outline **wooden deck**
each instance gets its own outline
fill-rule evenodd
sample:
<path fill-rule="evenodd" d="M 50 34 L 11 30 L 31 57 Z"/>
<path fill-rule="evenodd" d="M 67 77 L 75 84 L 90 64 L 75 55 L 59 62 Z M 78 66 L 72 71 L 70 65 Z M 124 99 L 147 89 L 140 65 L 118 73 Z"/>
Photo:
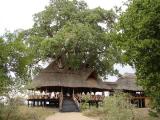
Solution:
<path fill-rule="evenodd" d="M 44 107 L 49 106 L 59 107 L 60 102 L 60 98 L 59 96 L 55 98 L 51 98 L 48 96 L 37 95 L 35 96 L 31 96 L 27 99 L 28 103 L 28 108 L 29 106 L 33 107 L 36 106 L 40 106 Z M 79 103 L 83 104 L 84 103 L 88 103 L 89 107 L 95 105 L 97 107 L 99 107 L 99 103 L 102 103 L 104 98 L 104 96 L 97 95 L 93 95 L 87 96 L 89 95 L 86 95 L 82 96 L 75 96 L 75 97 L 78 102 Z"/>

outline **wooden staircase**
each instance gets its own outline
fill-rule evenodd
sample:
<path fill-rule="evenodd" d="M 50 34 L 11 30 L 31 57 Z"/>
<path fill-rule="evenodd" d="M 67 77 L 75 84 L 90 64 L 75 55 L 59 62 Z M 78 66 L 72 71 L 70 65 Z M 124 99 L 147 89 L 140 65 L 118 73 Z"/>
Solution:
<path fill-rule="evenodd" d="M 62 107 L 61 111 L 64 112 L 79 112 L 80 110 L 78 106 L 72 98 L 64 98 L 62 103 Z"/>

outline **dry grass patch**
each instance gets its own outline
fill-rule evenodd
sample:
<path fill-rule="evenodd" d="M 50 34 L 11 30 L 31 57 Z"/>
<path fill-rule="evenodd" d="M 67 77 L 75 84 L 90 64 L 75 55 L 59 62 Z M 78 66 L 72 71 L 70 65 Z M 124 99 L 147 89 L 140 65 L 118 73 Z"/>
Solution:
<path fill-rule="evenodd" d="M 29 108 L 25 106 L 20 106 L 19 108 L 18 106 L 18 111 L 20 111 L 20 113 L 22 116 L 26 116 L 25 117 L 30 119 L 31 120 L 43 120 L 48 116 L 53 114 L 57 111 L 55 109 L 51 108 L 36 107 L 29 107 Z"/>
<path fill-rule="evenodd" d="M 136 108 L 138 109 L 134 109 L 134 112 L 135 120 L 160 120 L 160 118 L 155 117 L 151 117 L 149 114 L 149 108 Z"/>
<path fill-rule="evenodd" d="M 97 108 L 99 109 L 95 108 L 90 109 L 85 111 L 83 111 L 83 115 L 85 115 L 85 116 L 94 118 L 98 119 L 103 116 L 105 115 L 105 114 L 102 108 Z"/>
<path fill-rule="evenodd" d="M 6 106 L 1 106 L 0 111 L 0 120 L 46 120 L 44 119 L 50 115 L 54 114 L 57 111 L 52 108 L 33 107 L 29 107 L 29 108 L 26 106 L 9 105 L 8 105 Z"/>
<path fill-rule="evenodd" d="M 135 108 L 134 110 L 133 108 L 134 118 L 133 120 L 160 120 L 160 118 L 152 117 L 149 115 L 149 108 Z M 93 109 L 87 110 L 83 112 L 84 115 L 88 117 L 92 117 L 97 118 L 101 120 L 101 117 L 102 119 L 104 115 L 105 117 L 105 114 L 101 108 L 98 109 L 94 108 Z M 114 113 L 117 114 L 119 113 Z M 107 119 L 110 120 L 112 119 Z M 126 120 L 128 119 L 123 119 Z"/>

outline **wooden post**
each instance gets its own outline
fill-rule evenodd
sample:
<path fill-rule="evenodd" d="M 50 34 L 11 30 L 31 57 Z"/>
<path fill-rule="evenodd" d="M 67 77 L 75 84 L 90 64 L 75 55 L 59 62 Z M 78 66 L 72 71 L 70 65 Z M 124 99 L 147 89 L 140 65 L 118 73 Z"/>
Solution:
<path fill-rule="evenodd" d="M 143 108 L 143 99 L 141 99 L 141 108 Z"/>
<path fill-rule="evenodd" d="M 97 100 L 96 102 L 96 108 L 100 107 L 99 106 L 99 102 Z"/>
<path fill-rule="evenodd" d="M 59 97 L 59 109 L 61 112 L 62 108 L 63 96 L 63 88 L 61 86 L 61 91 Z"/>
<path fill-rule="evenodd" d="M 28 101 L 28 108 L 29 106 L 29 99 Z"/>
<path fill-rule="evenodd" d="M 33 106 L 35 106 L 35 98 L 33 101 Z"/>
<path fill-rule="evenodd" d="M 74 98 L 74 87 L 72 93 L 72 98 Z"/>
<path fill-rule="evenodd" d="M 42 98 L 40 101 L 40 106 L 42 106 Z"/>
<path fill-rule="evenodd" d="M 138 99 L 138 108 L 140 108 L 140 99 Z"/>
<path fill-rule="evenodd" d="M 46 105 L 46 100 L 44 98 L 44 108 Z"/>
<path fill-rule="evenodd" d="M 103 96 L 105 96 L 105 92 L 103 90 L 102 95 Z"/>

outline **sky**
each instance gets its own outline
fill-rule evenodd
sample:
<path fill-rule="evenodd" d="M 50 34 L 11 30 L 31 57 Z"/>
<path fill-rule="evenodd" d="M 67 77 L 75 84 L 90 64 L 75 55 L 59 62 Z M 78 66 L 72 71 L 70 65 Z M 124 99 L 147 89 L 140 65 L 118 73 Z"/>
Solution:
<path fill-rule="evenodd" d="M 15 30 L 16 29 L 21 29 L 19 28 L 26 29 L 32 27 L 33 23 L 33 14 L 38 12 L 44 9 L 44 7 L 48 4 L 49 0 L 0 0 L 0 32 L 1 36 L 3 34 L 5 30 L 10 30 L 11 32 Z M 125 0 L 85 0 L 90 8 L 94 8 L 99 6 L 106 9 L 110 9 L 117 5 L 117 6 L 121 6 L 123 1 L 127 1 Z"/>
<path fill-rule="evenodd" d="M 32 27 L 33 23 L 33 14 L 43 10 L 46 5 L 48 4 L 49 0 L 0 0 L 0 35 L 4 35 L 2 34 L 7 30 L 11 31 L 12 32 L 17 29 L 27 29 Z M 114 7 L 115 6 L 122 6 L 123 2 L 127 1 L 125 0 L 85 0 L 88 4 L 89 8 L 101 7 L 102 8 L 106 9 L 110 9 Z M 115 65 L 115 68 L 119 70 L 121 74 L 123 74 L 127 72 L 130 73 L 134 73 L 135 71 L 134 69 L 129 66 L 126 66 L 122 67 L 122 66 L 118 64 L 119 65 Z M 117 79 L 114 77 L 108 77 L 111 79 Z"/>

